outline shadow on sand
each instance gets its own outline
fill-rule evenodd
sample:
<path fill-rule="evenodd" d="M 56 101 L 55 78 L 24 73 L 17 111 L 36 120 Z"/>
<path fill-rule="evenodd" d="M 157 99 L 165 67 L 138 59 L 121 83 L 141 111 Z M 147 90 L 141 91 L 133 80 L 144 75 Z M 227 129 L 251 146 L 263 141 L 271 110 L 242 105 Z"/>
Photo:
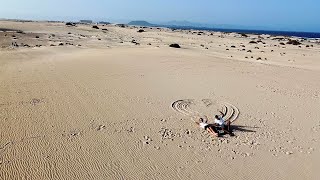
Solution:
<path fill-rule="evenodd" d="M 245 126 L 235 125 L 231 125 L 231 130 L 234 132 L 240 131 L 241 132 L 257 132 L 254 130 L 251 129 L 256 129 L 260 127 L 255 127 Z"/>

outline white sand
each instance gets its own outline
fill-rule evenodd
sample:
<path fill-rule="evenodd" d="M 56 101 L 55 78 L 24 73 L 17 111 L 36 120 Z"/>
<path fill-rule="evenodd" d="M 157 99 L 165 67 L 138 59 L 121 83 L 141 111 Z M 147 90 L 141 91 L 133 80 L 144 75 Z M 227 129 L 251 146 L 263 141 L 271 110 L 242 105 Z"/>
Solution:
<path fill-rule="evenodd" d="M 224 38 L 217 32 L 212 35 L 208 31 L 203 35 L 192 34 L 187 31 L 176 32 L 166 29 L 144 29 L 148 32 L 136 33 L 138 29 L 120 28 L 111 25 L 99 28 L 109 28 L 105 34 L 101 29 L 95 30 L 89 26 L 67 27 L 63 24 L 45 23 L 21 23 L 2 21 L 0 27 L 21 29 L 28 34 L 16 34 L 18 40 L 13 40 L 1 32 L 0 67 L 0 179 L 210 179 L 317 179 L 320 174 L 317 169 L 320 165 L 320 100 L 320 45 L 304 41 L 301 47 L 290 45 L 278 47 L 279 42 L 265 37 L 261 40 L 267 44 L 247 44 L 256 34 L 244 39 L 237 34 L 223 34 Z M 209 117 L 210 122 L 223 104 L 232 104 L 240 110 L 240 116 L 233 124 L 236 137 L 214 138 L 194 124 L 191 116 L 198 113 Z M 185 115 L 176 111 L 172 106 L 175 101 L 189 99 L 180 104 L 178 110 L 184 111 Z M 10 47 L 11 41 L 28 44 L 30 48 L 23 47 L 15 48 Z M 168 48 L 170 43 L 178 43 L 183 47 L 179 49 Z M 75 44 L 53 47 L 48 46 L 61 42 Z M 34 38 L 31 32 L 39 34 L 39 39 Z M 140 45 L 131 44 L 132 39 L 136 40 Z M 306 44 L 315 46 L 306 48 Z M 38 44 L 43 47 L 32 47 Z M 240 47 L 241 43 L 247 47 Z M 81 43 L 81 47 L 74 46 Z M 259 56 L 263 60 L 256 60 Z M 49 38 L 50 34 L 56 35 Z"/>

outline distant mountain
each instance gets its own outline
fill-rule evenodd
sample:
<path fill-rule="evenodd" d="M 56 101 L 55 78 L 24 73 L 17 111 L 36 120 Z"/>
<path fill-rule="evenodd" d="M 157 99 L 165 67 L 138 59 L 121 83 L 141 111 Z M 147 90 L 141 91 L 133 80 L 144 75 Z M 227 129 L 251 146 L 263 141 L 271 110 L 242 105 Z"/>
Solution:
<path fill-rule="evenodd" d="M 152 24 L 146 21 L 132 21 L 127 24 L 129 25 L 144 26 L 154 26 L 154 24 Z"/>

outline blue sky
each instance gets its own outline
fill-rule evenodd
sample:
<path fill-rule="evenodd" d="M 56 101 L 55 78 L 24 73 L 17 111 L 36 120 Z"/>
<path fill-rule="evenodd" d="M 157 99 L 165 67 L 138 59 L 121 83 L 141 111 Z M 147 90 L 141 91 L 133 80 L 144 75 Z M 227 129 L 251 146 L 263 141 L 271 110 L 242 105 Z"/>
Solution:
<path fill-rule="evenodd" d="M 197 0 L 103 0 L 0 0 L 0 18 L 16 18 L 58 20 L 72 20 L 87 19 L 123 22 L 134 20 L 146 20 L 152 22 L 164 22 L 174 20 L 184 20 L 201 23 L 234 25 L 258 27 L 264 27 L 268 29 L 280 30 L 303 31 L 320 32 L 320 14 L 319 10 L 320 4 L 320 0 Z"/>

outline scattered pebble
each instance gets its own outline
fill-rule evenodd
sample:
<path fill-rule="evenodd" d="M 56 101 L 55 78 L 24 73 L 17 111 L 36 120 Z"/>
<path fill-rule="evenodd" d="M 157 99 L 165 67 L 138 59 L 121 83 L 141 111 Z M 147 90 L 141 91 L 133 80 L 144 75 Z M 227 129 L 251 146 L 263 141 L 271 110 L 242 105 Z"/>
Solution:
<path fill-rule="evenodd" d="M 289 155 L 293 154 L 293 152 L 292 151 L 288 151 L 284 154 Z"/>
<path fill-rule="evenodd" d="M 98 125 L 100 126 L 96 129 L 99 131 L 105 129 L 105 125 Z"/>

